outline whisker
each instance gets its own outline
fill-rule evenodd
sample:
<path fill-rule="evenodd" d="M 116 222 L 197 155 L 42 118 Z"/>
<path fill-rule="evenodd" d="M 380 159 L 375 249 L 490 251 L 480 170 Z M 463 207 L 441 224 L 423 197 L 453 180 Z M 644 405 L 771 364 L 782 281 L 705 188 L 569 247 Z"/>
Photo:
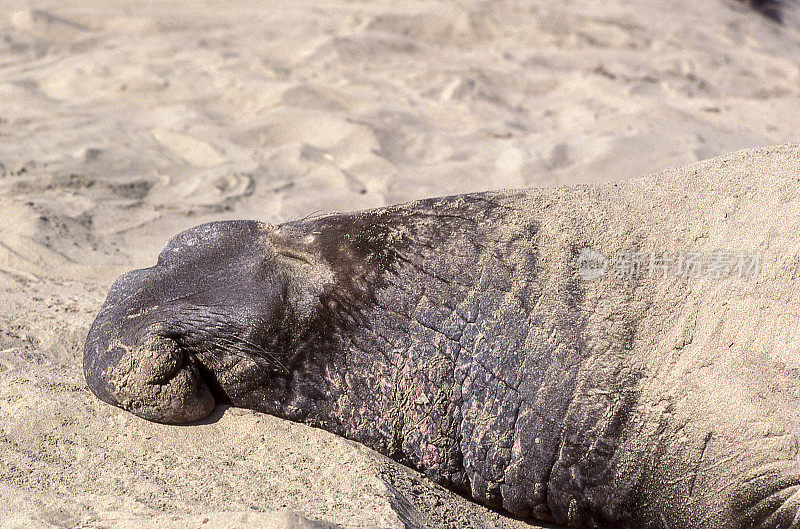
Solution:
<path fill-rule="evenodd" d="M 184 321 L 194 325 L 185 325 L 183 321 L 177 325 L 185 331 L 200 334 L 205 342 L 220 343 L 226 345 L 224 351 L 244 359 L 254 353 L 265 360 L 276 366 L 286 373 L 291 371 L 277 359 L 278 355 L 251 341 L 241 337 L 236 331 L 243 332 L 246 328 L 243 323 L 220 313 L 207 309 L 202 311 L 198 308 L 193 310 L 200 314 L 199 318 L 194 315 L 186 317 Z M 218 327 L 222 325 L 228 326 L 233 332 L 227 331 L 223 334 L 213 334 L 204 329 L 209 324 L 213 324 Z M 205 343 L 202 348 L 211 354 L 215 353 Z M 220 317 L 219 320 L 207 317 L 208 313 Z M 185 344 L 189 347 L 193 344 Z M 248 349 L 241 347 L 245 345 Z"/>
<path fill-rule="evenodd" d="M 236 341 L 220 336 L 214 338 L 217 340 L 235 347 L 241 344 L 247 345 L 261 355 L 258 355 L 281 368 L 284 372 L 289 373 L 289 369 L 286 367 L 277 359 L 275 354 L 253 343 L 236 336 L 233 337 Z"/>

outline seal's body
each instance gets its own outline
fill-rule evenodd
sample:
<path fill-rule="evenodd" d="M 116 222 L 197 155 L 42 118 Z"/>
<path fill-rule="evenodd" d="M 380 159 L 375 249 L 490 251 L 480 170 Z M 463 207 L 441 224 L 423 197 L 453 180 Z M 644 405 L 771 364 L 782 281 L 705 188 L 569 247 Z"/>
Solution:
<path fill-rule="evenodd" d="M 697 222 L 727 198 L 730 190 L 708 178 L 664 190 L 664 183 L 640 184 L 656 203 L 687 199 L 689 189 L 705 195 L 688 214 L 652 213 L 616 186 L 464 195 L 274 226 L 251 221 L 219 222 L 200 226 L 175 237 L 163 250 L 156 266 L 126 274 L 115 283 L 90 332 L 85 349 L 85 373 L 91 389 L 103 400 L 155 421 L 180 423 L 202 419 L 221 401 L 309 423 L 363 443 L 479 501 L 519 515 L 576 527 L 625 528 L 763 528 L 800 526 L 800 470 L 795 433 L 800 431 L 800 379 L 788 340 L 757 340 L 780 325 L 767 315 L 761 329 L 742 329 L 735 319 L 765 280 L 740 273 L 714 277 L 639 269 L 620 272 L 613 267 L 622 251 L 649 256 L 665 250 L 702 252 L 716 245 L 714 230 L 697 239 Z M 770 224 L 755 214 L 741 225 L 743 240 L 757 240 Z M 583 275 L 580 266 L 586 254 L 609 258 L 608 272 Z M 790 182 L 773 202 L 797 201 L 797 184 Z M 773 201 L 772 194 L 752 197 L 753 203 Z M 646 230 L 643 217 L 661 215 Z"/>

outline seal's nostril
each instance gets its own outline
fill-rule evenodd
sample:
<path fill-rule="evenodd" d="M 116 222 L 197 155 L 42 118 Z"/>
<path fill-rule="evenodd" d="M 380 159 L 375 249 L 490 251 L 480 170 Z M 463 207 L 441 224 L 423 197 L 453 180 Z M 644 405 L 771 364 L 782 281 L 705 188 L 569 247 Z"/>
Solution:
<path fill-rule="evenodd" d="M 145 383 L 156 385 L 160 385 L 168 383 L 186 365 L 188 353 L 182 349 L 175 340 L 159 335 L 151 335 L 139 346 L 141 362 L 145 372 L 150 374 Z"/>

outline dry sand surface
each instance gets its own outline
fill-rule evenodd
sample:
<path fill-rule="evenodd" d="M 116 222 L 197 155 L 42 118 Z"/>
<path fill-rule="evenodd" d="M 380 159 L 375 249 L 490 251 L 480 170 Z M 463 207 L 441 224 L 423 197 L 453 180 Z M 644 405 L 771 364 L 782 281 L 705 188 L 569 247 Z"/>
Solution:
<path fill-rule="evenodd" d="M 227 409 L 200 426 L 174 427 L 152 424 L 96 401 L 84 385 L 81 369 L 82 342 L 112 280 L 124 271 L 152 264 L 159 249 L 174 233 L 205 221 L 243 217 L 276 222 L 325 211 L 361 209 L 428 196 L 501 188 L 609 181 L 639 176 L 748 147 L 796 141 L 800 123 L 800 24 L 791 6 L 781 26 L 736 3 L 714 0 L 679 3 L 654 0 L 500 2 L 184 2 L 61 1 L 40 3 L 0 1 L 0 527 L 382 527 L 529 527 L 457 497 L 359 446 L 323 432 L 243 410 Z M 797 152 L 791 149 L 767 155 L 775 158 Z"/>

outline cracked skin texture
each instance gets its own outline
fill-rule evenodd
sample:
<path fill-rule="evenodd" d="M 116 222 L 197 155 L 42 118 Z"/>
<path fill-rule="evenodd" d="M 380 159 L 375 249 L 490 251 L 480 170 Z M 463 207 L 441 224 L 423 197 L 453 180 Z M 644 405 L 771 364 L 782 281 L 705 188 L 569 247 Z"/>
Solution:
<path fill-rule="evenodd" d="M 574 527 L 625 528 L 797 528 L 800 510 L 798 443 L 800 385 L 796 352 L 797 319 L 785 317 L 797 307 L 796 280 L 769 268 L 768 256 L 796 251 L 797 218 L 788 213 L 798 206 L 797 153 L 788 167 L 774 168 L 767 185 L 749 175 L 745 158 L 722 176 L 700 169 L 668 179 L 649 178 L 628 184 L 462 195 L 272 226 L 248 220 L 205 224 L 176 236 L 163 250 L 155 267 L 128 273 L 116 281 L 87 338 L 84 369 L 91 390 L 102 399 L 151 420 L 178 424 L 202 419 L 222 402 L 308 423 L 362 443 L 420 471 L 438 483 L 513 514 Z M 764 251 L 765 271 L 757 278 L 658 275 L 619 277 L 610 272 L 592 282 L 580 279 L 576 259 L 585 247 L 613 257 L 621 252 L 714 251 L 722 241 L 738 241 L 737 251 Z M 745 327 L 738 323 L 756 300 L 763 313 Z M 727 222 L 709 225 L 707 219 L 721 212 Z"/>

